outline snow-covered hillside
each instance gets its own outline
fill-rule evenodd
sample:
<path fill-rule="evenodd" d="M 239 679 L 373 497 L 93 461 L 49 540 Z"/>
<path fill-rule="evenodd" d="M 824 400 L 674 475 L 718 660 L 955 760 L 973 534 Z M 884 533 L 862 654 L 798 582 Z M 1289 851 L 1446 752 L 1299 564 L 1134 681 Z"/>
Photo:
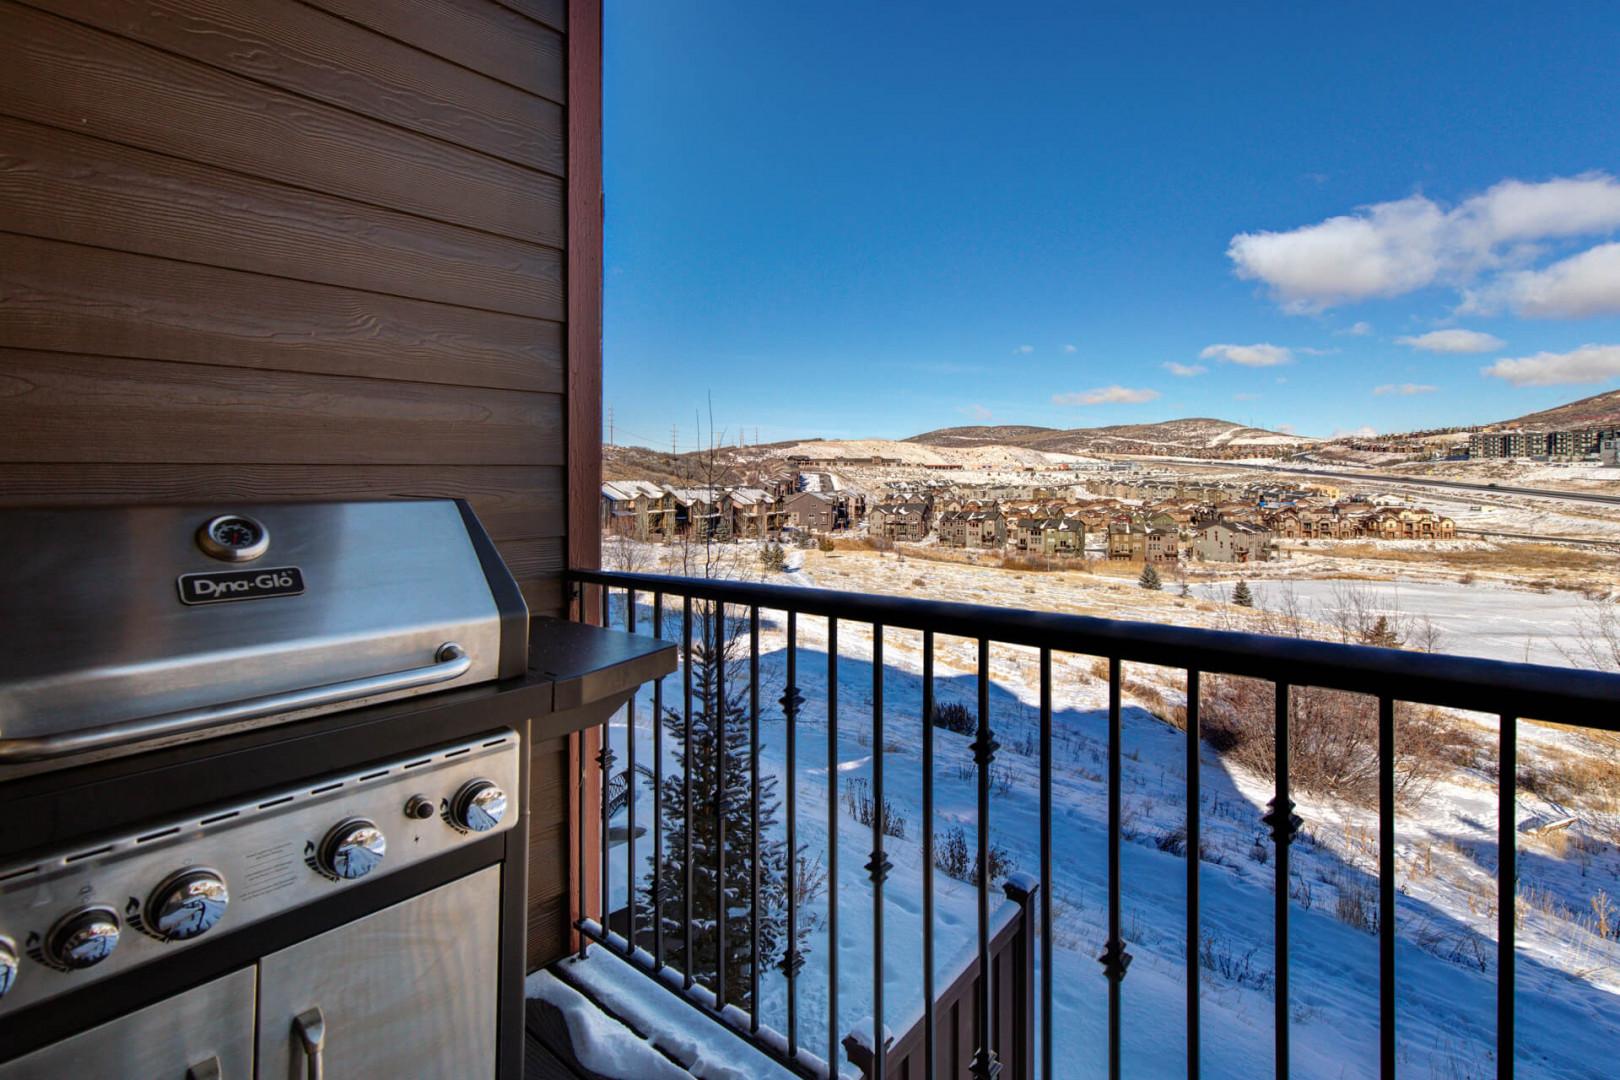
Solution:
<path fill-rule="evenodd" d="M 1398 994 L 1402 1076 L 1447 1078 L 1494 1075 L 1495 791 L 1492 777 L 1462 769 L 1443 778 L 1417 806 L 1403 806 L 1398 823 Z M 1518 992 L 1519 1075 L 1578 1078 L 1602 1076 L 1620 1041 L 1620 902 L 1620 819 L 1613 801 L 1606 812 L 1585 811 L 1572 829 L 1520 841 Z M 1294 1076 L 1332 1078 L 1377 1076 L 1376 814 L 1350 802 L 1297 796 L 1306 825 L 1293 851 L 1291 997 Z M 1123 714 L 1125 835 L 1122 869 L 1125 936 L 1135 960 L 1123 985 L 1125 1075 L 1184 1076 L 1184 858 L 1177 847 L 1185 813 L 1184 736 L 1137 705 Z M 1207 1076 L 1244 1078 L 1271 1073 L 1273 867 L 1262 823 L 1270 784 L 1229 764 L 1206 747 L 1201 754 L 1203 858 L 1203 1063 Z M 1054 660 L 1054 888 L 1055 1040 L 1063 1077 L 1102 1074 L 1107 988 L 1096 959 L 1106 937 L 1106 689 L 1087 656 Z M 920 1008 L 922 837 L 920 635 L 891 631 L 884 638 L 884 786 L 906 833 L 886 845 L 893 866 L 884 902 L 887 1022 L 897 1032 Z M 992 651 L 992 718 L 1000 749 L 993 771 L 990 835 L 1021 871 L 1038 872 L 1036 658 L 1033 650 L 997 646 Z M 870 1013 L 871 890 L 865 870 L 872 834 L 841 808 L 836 815 L 840 1036 Z M 813 859 L 828 846 L 826 632 L 821 619 L 799 620 L 798 682 L 806 698 L 798 728 L 798 830 Z M 840 628 L 836 778 L 841 790 L 871 778 L 873 677 L 869 628 L 844 622 Z M 936 834 L 957 825 L 976 842 L 975 775 L 968 738 L 937 728 Z M 826 1046 L 827 892 L 806 913 L 815 929 L 799 985 L 800 1041 L 820 1054 Z M 778 707 L 786 659 L 783 621 L 767 613 L 762 641 L 763 769 L 785 780 L 784 725 Z M 943 986 L 975 938 L 975 890 L 936 871 L 938 980 Z M 974 643 L 942 637 L 936 647 L 936 696 L 975 707 Z M 786 1023 L 785 982 L 774 969 L 766 976 L 761 1015 L 780 1030 Z M 1566 734 L 1526 731 L 1522 756 L 1581 750 Z M 641 694 L 635 731 L 640 761 L 652 759 L 651 688 Z M 1521 791 L 1520 817 L 1549 820 L 1568 810 Z M 1130 671 L 1174 704 L 1179 672 Z M 1466 716 L 1457 720 L 1488 741 L 1491 720 Z M 644 783 L 638 820 L 651 821 L 652 795 Z M 666 703 L 679 701 L 679 675 L 665 680 Z M 611 736 L 620 753 L 628 732 L 621 714 Z M 678 771 L 679 749 L 666 740 L 669 771 Z M 801 568 L 776 580 L 815 584 Z"/>

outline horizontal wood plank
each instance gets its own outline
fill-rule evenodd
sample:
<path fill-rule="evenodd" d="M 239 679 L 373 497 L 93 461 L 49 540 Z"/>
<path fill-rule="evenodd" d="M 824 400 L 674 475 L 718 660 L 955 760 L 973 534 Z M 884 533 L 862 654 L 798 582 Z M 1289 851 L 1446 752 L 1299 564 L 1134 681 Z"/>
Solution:
<path fill-rule="evenodd" d="M 388 4 L 370 0 L 308 0 L 314 5 L 432 54 L 562 104 L 566 97 L 566 59 L 563 35 L 491 0 L 394 0 Z"/>
<path fill-rule="evenodd" d="M 565 616 L 566 598 L 565 589 L 561 574 L 539 579 L 533 582 L 521 583 L 523 595 L 531 615 Z"/>
<path fill-rule="evenodd" d="M 0 507 L 67 504 L 190 503 L 250 503 L 309 499 L 430 498 L 466 498 L 495 541 L 563 536 L 564 532 L 564 480 L 561 466 L 409 465 L 398 466 L 117 463 L 88 463 L 8 463 L 0 473 Z"/>
<path fill-rule="evenodd" d="M 12 118 L 0 117 L 0 230 L 443 303 L 553 320 L 563 316 L 562 255 L 556 250 L 315 193 Z"/>
<path fill-rule="evenodd" d="M 557 395 L 91 356 L 3 349 L 0 359 L 0 461 L 63 462 L 257 463 L 378 465 L 413 464 L 560 464 L 562 460 L 561 398 Z"/>
<path fill-rule="evenodd" d="M 563 111 L 561 106 L 294 0 L 147 0 L 133 5 L 124 0 L 26 0 L 33 6 L 216 68 L 403 128 L 560 176 L 565 164 Z"/>
<path fill-rule="evenodd" d="M 562 388 L 562 327 L 558 323 L 470 309 L 9 234 L 0 234 L 0 344 L 21 348 L 462 385 L 551 392 Z"/>
<path fill-rule="evenodd" d="M 564 566 L 565 546 L 562 537 L 541 537 L 503 540 L 497 542 L 497 547 L 508 568 L 519 582 L 537 581 L 560 574 Z"/>
<path fill-rule="evenodd" d="M 563 184 L 556 177 L 361 116 L 8 1 L 0 4 L 0 41 L 6 41 L 6 63 L 0 65 L 0 112 L 54 127 L 102 136 L 150 150 L 504 236 L 560 247 L 565 237 Z"/>
<path fill-rule="evenodd" d="M 565 33 L 567 29 L 567 0 L 495 0 L 500 4 L 561 33 Z"/>

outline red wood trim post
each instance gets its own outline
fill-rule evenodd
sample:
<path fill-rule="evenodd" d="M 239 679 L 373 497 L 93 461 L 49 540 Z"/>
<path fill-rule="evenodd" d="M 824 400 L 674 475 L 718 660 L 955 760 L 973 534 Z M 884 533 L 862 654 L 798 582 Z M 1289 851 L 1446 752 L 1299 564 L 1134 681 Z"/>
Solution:
<path fill-rule="evenodd" d="M 573 0 L 568 4 L 567 177 L 567 393 L 566 416 L 567 478 L 567 564 L 570 569 L 600 568 L 599 512 L 602 457 L 602 267 L 603 263 L 602 128 L 602 0 Z M 600 779 L 594 764 L 600 745 L 599 733 L 595 729 L 570 737 L 570 877 L 579 877 L 582 839 L 586 881 L 570 881 L 571 923 L 584 916 L 599 916 L 599 869 L 591 855 L 600 851 Z M 580 596 L 586 622 L 599 619 L 600 599 L 594 587 Z M 582 794 L 578 780 L 581 768 L 587 780 Z M 576 934 L 571 947 L 580 947 Z"/>
<path fill-rule="evenodd" d="M 1011 946 L 1012 971 L 1011 986 L 1003 989 L 1012 995 L 1012 1031 L 1004 1033 L 1002 1052 L 1003 1076 L 1009 1080 L 1028 1080 L 1034 1076 L 1035 1044 L 1035 905 L 1040 883 L 1032 874 L 1016 873 L 1009 876 L 1003 886 L 1004 894 L 1020 907 L 1017 932 Z"/>

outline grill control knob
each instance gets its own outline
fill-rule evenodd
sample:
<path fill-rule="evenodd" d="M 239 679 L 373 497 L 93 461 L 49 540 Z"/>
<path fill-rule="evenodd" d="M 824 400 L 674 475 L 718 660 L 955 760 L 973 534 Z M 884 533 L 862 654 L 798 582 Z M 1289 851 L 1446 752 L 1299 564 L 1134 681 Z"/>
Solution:
<path fill-rule="evenodd" d="M 386 852 L 386 837 L 373 821 L 361 818 L 345 820 L 329 832 L 320 847 L 317 858 L 321 868 L 341 879 L 352 880 L 366 876 L 380 863 Z"/>
<path fill-rule="evenodd" d="M 98 964 L 109 957 L 117 948 L 120 937 L 120 923 L 117 915 L 110 907 L 94 906 L 71 913 L 58 921 L 48 934 L 45 949 L 47 956 L 56 963 L 71 969 L 85 969 Z"/>
<path fill-rule="evenodd" d="M 457 793 L 451 804 L 451 819 L 457 826 L 476 832 L 490 831 L 499 824 L 506 813 L 508 802 L 505 792 L 492 781 L 485 779 L 475 779 L 464 785 Z"/>
<path fill-rule="evenodd" d="M 0 937 L 0 998 L 3 998 L 15 983 L 19 970 L 20 960 L 14 943 L 10 938 Z"/>
<path fill-rule="evenodd" d="M 145 910 L 146 928 L 166 941 L 181 941 L 201 935 L 217 924 L 224 915 L 229 902 L 229 892 L 223 877 L 215 870 L 193 867 L 175 873 L 156 889 L 148 899 Z"/>

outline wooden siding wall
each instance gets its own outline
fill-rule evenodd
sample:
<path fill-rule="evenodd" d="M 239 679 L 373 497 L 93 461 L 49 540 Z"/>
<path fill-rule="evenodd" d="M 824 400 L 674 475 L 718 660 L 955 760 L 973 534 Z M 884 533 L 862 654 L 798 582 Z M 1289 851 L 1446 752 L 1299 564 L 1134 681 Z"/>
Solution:
<path fill-rule="evenodd" d="M 566 537 L 566 13 L 563 0 L 34 0 L 0 5 L 0 504 L 430 495 L 470 497 L 537 612 L 558 610 Z"/>
<path fill-rule="evenodd" d="M 600 395 L 600 11 L 598 1 L 444 0 L 0 0 L 0 505 L 460 495 L 471 501 L 538 614 L 562 611 L 564 559 L 595 565 Z M 540 963 L 566 950 L 569 908 L 564 788 L 570 744 L 556 739 L 535 748 L 530 957 Z M 573 245 L 569 210 L 596 192 L 594 207 Z M 572 56 L 569 19 L 586 30 L 583 63 Z M 570 542 L 569 491 L 583 497 Z M 570 95 L 581 91 L 585 120 L 570 116 Z"/>

